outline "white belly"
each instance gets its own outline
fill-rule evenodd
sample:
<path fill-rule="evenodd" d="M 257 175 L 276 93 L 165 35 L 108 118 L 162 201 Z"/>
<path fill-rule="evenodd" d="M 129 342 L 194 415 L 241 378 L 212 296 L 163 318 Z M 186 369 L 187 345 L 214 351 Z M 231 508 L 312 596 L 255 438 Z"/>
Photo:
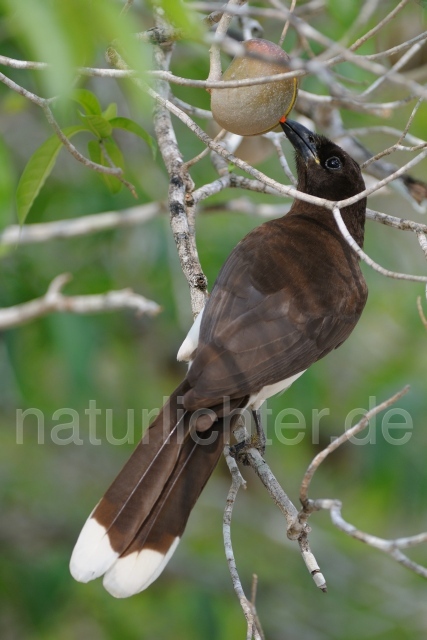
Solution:
<path fill-rule="evenodd" d="M 306 370 L 301 371 L 301 372 L 283 380 L 273 384 L 264 386 L 259 392 L 251 395 L 248 403 L 251 408 L 255 410 L 259 409 L 262 404 L 270 397 L 284 391 L 290 387 L 294 381 L 300 377 Z"/>

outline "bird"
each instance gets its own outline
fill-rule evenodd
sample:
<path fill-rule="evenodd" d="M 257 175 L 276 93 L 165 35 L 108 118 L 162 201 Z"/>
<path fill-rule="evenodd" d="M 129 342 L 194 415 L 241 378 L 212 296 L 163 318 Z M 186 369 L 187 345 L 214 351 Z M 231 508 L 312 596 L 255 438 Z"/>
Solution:
<path fill-rule="evenodd" d="M 123 598 L 143 591 L 160 575 L 178 545 L 191 511 L 220 458 L 238 416 L 246 409 L 257 418 L 259 408 L 267 398 L 286 389 L 314 363 L 342 344 L 350 336 L 362 313 L 368 293 L 358 256 L 340 233 L 330 209 L 296 198 L 287 214 L 256 227 L 239 242 L 222 267 L 204 309 L 200 313 L 178 353 L 178 359 L 189 361 L 188 371 L 145 434 L 130 458 L 88 518 L 77 540 L 70 561 L 71 575 L 83 583 L 104 575 L 103 585 L 114 597 Z M 335 201 L 355 196 L 366 189 L 360 167 L 350 155 L 329 139 L 313 132 L 294 120 L 281 121 L 283 130 L 294 149 L 298 191 Z M 363 246 L 366 209 L 366 197 L 341 210 L 345 224 L 359 247 Z"/>

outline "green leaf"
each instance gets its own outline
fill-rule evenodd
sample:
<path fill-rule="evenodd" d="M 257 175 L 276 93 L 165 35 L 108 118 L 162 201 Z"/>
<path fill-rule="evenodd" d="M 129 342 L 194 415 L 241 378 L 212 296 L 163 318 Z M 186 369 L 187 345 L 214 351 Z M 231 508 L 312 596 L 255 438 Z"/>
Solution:
<path fill-rule="evenodd" d="M 103 166 L 110 167 L 111 165 L 110 160 L 118 167 L 124 168 L 124 161 L 122 153 L 116 143 L 111 139 L 106 139 L 101 142 L 98 140 L 91 140 L 88 144 L 88 149 L 89 155 L 92 161 Z M 104 174 L 100 174 L 103 180 L 111 193 L 116 194 L 121 190 L 123 185 L 115 176 Z"/>
<path fill-rule="evenodd" d="M 123 155 L 120 149 L 116 143 L 113 139 L 103 141 L 102 145 L 115 166 L 119 167 L 124 168 L 124 160 Z M 116 177 L 109 175 L 104 174 L 103 176 L 104 180 L 108 187 L 111 193 L 116 194 L 122 189 L 123 185 Z M 105 159 L 106 166 L 110 166 L 110 163 Z M 103 155 L 104 158 L 104 152 Z"/>
<path fill-rule="evenodd" d="M 90 140 L 88 143 L 88 151 L 90 159 L 94 162 L 98 164 L 102 164 L 101 153 L 101 149 L 100 144 L 98 140 Z"/>
<path fill-rule="evenodd" d="M 116 117 L 117 115 L 117 104 L 115 103 L 110 103 L 107 107 L 102 113 L 102 115 L 106 120 L 110 120 Z"/>
<path fill-rule="evenodd" d="M 29 160 L 22 174 L 17 187 L 16 198 L 18 221 L 23 225 L 34 201 L 52 170 L 54 166 L 58 154 L 62 146 L 61 140 L 55 135 L 45 141 L 35 152 Z M 76 125 L 63 129 L 63 133 L 69 138 L 82 131 L 86 131 L 88 129 L 80 125 Z"/>
<path fill-rule="evenodd" d="M 98 115 L 100 116 L 102 112 L 100 104 L 96 95 L 90 91 L 85 89 L 80 88 L 73 91 L 72 99 L 82 106 L 85 111 L 87 115 Z"/>
<path fill-rule="evenodd" d="M 150 148 L 154 159 L 155 158 L 157 149 L 156 143 L 153 137 L 142 127 L 136 122 L 128 118 L 124 117 L 118 117 L 110 119 L 110 123 L 113 128 L 123 129 L 138 136 L 144 140 Z"/>
<path fill-rule="evenodd" d="M 111 136 L 112 130 L 112 126 L 109 121 L 100 115 L 89 115 L 79 114 L 82 120 L 87 126 L 86 128 L 90 130 L 97 138 L 107 138 Z"/>

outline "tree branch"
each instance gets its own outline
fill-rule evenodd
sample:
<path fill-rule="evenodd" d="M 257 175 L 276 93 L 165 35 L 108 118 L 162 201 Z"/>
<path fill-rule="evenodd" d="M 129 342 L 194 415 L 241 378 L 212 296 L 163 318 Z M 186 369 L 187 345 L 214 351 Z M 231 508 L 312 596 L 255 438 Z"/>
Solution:
<path fill-rule="evenodd" d="M 308 496 L 308 491 L 312 480 L 315 473 L 319 467 L 330 454 L 342 445 L 360 432 L 365 429 L 372 417 L 384 410 L 396 402 L 409 392 L 409 386 L 405 386 L 404 388 L 382 403 L 370 410 L 366 412 L 365 416 L 355 425 L 336 438 L 312 460 L 302 480 L 300 488 L 300 500 L 304 508 L 308 505 L 309 501 Z"/>
<path fill-rule="evenodd" d="M 244 614 L 247 621 L 247 640 L 251 640 L 253 636 L 257 640 L 263 640 L 263 635 L 257 627 L 257 622 L 256 611 L 253 603 L 249 601 L 244 592 L 238 572 L 231 539 L 231 524 L 232 514 L 236 498 L 240 487 L 246 488 L 246 483 L 239 470 L 235 459 L 231 457 L 228 446 L 225 446 L 224 455 L 231 474 L 232 480 L 230 488 L 227 497 L 223 520 L 223 533 L 225 553 L 229 568 L 234 590 L 242 608 Z"/>
<path fill-rule="evenodd" d="M 308 498 L 308 490 L 315 473 L 328 456 L 346 442 L 366 428 L 371 418 L 396 402 L 408 392 L 409 387 L 407 386 L 387 400 L 366 412 L 365 416 L 355 425 L 333 441 L 312 460 L 302 480 L 300 488 L 300 498 L 303 508 L 299 515 L 300 521 L 305 524 L 309 517 L 314 511 L 323 510 L 329 510 L 332 522 L 335 526 L 348 535 L 386 553 L 402 565 L 427 579 L 427 568 L 409 559 L 401 550 L 409 548 L 427 542 L 427 532 L 421 533 L 414 536 L 388 540 L 371 535 L 358 529 L 353 525 L 344 520 L 341 513 L 342 504 L 339 500 L 329 499 L 320 499 L 312 500 Z"/>
<path fill-rule="evenodd" d="M 0 245 L 7 246 L 23 245 L 44 242 L 52 240 L 69 238 L 92 234 L 112 229 L 142 224 L 152 219 L 166 209 L 166 204 L 153 202 L 145 205 L 141 205 L 116 212 L 112 211 L 96 214 L 86 215 L 79 218 L 67 219 L 44 223 L 38 223 L 23 225 L 11 225 L 3 230 L 0 234 Z"/>
<path fill-rule="evenodd" d="M 58 276 L 53 280 L 44 296 L 34 300 L 7 308 L 0 309 L 0 330 L 12 328 L 29 322 L 53 312 L 84 314 L 89 314 L 126 309 L 132 309 L 141 314 L 156 315 L 161 311 L 161 307 L 156 303 L 145 298 L 129 289 L 108 292 L 104 294 L 75 296 L 64 296 L 61 291 L 63 287 L 72 277 L 68 274 L 63 274 Z"/>
<path fill-rule="evenodd" d="M 316 586 L 326 593 L 327 589 L 325 579 L 319 568 L 318 564 L 310 548 L 308 540 L 308 529 L 305 523 L 299 517 L 298 511 L 281 486 L 274 475 L 269 466 L 263 458 L 257 448 L 248 446 L 245 450 L 245 460 L 249 466 L 253 469 L 267 490 L 267 491 L 285 518 L 287 525 L 287 537 L 291 540 L 297 541 L 300 547 L 301 554 L 308 570 L 314 581 Z M 239 422 L 233 433 L 238 442 L 249 442 L 248 433 L 243 423 Z"/>
<path fill-rule="evenodd" d="M 159 146 L 169 177 L 169 198 L 170 220 L 171 226 L 183 272 L 190 288 L 191 305 L 194 317 L 198 315 L 206 303 L 207 279 L 203 272 L 198 255 L 195 240 L 195 230 L 189 226 L 187 208 L 194 206 L 192 195 L 193 183 L 188 173 L 183 166 L 183 158 L 178 146 L 169 111 L 165 109 L 162 100 L 154 108 L 154 125 Z M 168 67 L 170 56 L 157 45 L 154 56 L 157 68 L 164 69 Z M 163 82 L 158 82 L 159 97 L 168 95 L 169 91 L 168 86 Z"/>
<path fill-rule="evenodd" d="M 417 282 L 422 282 L 427 283 L 427 276 L 419 276 L 394 272 L 387 269 L 378 264 L 369 257 L 358 245 L 349 232 L 343 220 L 338 206 L 333 206 L 333 214 L 339 229 L 344 238 L 352 249 L 356 252 L 363 261 L 376 271 L 387 277 Z M 419 236 L 423 236 L 423 234 L 418 234 Z"/>

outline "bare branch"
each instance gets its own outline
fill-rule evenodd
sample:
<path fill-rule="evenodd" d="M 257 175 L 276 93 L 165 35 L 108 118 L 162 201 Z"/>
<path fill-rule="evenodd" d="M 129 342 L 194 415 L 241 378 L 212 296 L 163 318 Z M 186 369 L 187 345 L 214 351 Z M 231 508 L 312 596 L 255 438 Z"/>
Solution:
<path fill-rule="evenodd" d="M 359 48 L 368 40 L 378 33 L 382 28 L 394 19 L 397 15 L 411 0 L 401 0 L 401 2 L 380 21 L 370 30 L 366 33 L 349 47 L 349 51 L 355 51 Z"/>
<path fill-rule="evenodd" d="M 421 296 L 418 296 L 417 299 L 417 306 L 421 320 L 425 328 L 427 329 L 427 319 L 425 315 L 422 307 Z"/>
<path fill-rule="evenodd" d="M 46 294 L 42 297 L 31 301 L 7 308 L 0 309 L 0 329 L 4 330 L 24 324 L 53 312 L 84 314 L 89 314 L 126 309 L 132 309 L 141 314 L 155 315 L 159 313 L 161 309 L 156 303 L 145 298 L 129 289 L 118 291 L 111 291 L 105 294 L 74 296 L 64 296 L 61 292 L 62 288 L 72 277 L 68 274 L 63 274 L 56 277 L 50 285 Z"/>
<path fill-rule="evenodd" d="M 422 141 L 418 144 L 411 147 L 403 146 L 401 144 L 408 134 L 409 129 L 418 110 L 422 103 L 422 99 L 419 99 L 412 111 L 403 131 L 399 135 L 397 142 L 388 148 L 373 156 L 366 161 L 361 166 L 362 170 L 382 157 L 388 155 L 396 150 L 411 151 L 416 151 L 424 148 L 427 146 L 427 142 Z"/>
<path fill-rule="evenodd" d="M 0 56 L 0 65 L 6 66 L 17 69 L 40 70 L 45 70 L 49 68 L 48 63 L 40 62 L 28 61 L 20 60 L 1 55 Z"/>
<path fill-rule="evenodd" d="M 397 71 L 403 68 L 411 58 L 419 52 L 423 45 L 423 41 L 419 41 L 414 43 L 410 49 L 400 58 L 398 60 L 389 71 L 379 78 L 368 87 L 361 95 L 361 97 L 365 97 L 379 88 L 381 84 L 385 82 L 392 73 Z"/>
<path fill-rule="evenodd" d="M 373 54 L 369 54 L 365 56 L 366 59 L 373 60 L 380 58 L 386 57 L 390 57 L 405 50 L 409 48 L 414 44 L 420 42 L 424 42 L 427 38 L 427 31 L 424 32 L 406 41 L 387 50 Z"/>
<path fill-rule="evenodd" d="M 418 232 L 417 233 L 417 237 L 420 245 L 427 259 L 427 237 L 425 233 L 421 231 L 420 231 Z"/>
<path fill-rule="evenodd" d="M 264 137 L 270 140 L 273 144 L 276 150 L 280 163 L 285 174 L 288 178 L 293 186 L 297 186 L 297 180 L 291 171 L 285 155 L 284 155 L 281 143 L 283 140 L 283 135 L 278 133 L 270 132 L 264 135 Z"/>
<path fill-rule="evenodd" d="M 367 208 L 366 213 L 367 219 L 370 219 L 400 230 L 408 230 L 412 231 L 416 233 L 427 233 L 427 225 L 409 220 L 395 217 L 390 215 Z"/>
<path fill-rule="evenodd" d="M 394 272 L 384 268 L 371 259 L 358 245 L 349 232 L 343 220 L 338 206 L 333 206 L 333 214 L 342 235 L 350 246 L 359 256 L 368 265 L 383 275 L 391 278 L 411 281 L 427 283 L 427 276 L 419 276 Z"/>
<path fill-rule="evenodd" d="M 231 522 L 233 509 L 238 492 L 241 486 L 246 489 L 246 483 L 241 474 L 234 458 L 232 458 L 229 452 L 229 448 L 227 445 L 224 452 L 225 458 L 231 474 L 232 482 L 227 497 L 223 520 L 223 534 L 225 553 L 228 564 L 234 590 L 239 601 L 247 621 L 247 640 L 251 640 L 253 637 L 257 640 L 263 640 L 257 628 L 256 619 L 256 613 L 254 603 L 248 600 L 244 592 L 237 569 L 231 538 Z"/>
<path fill-rule="evenodd" d="M 159 146 L 169 177 L 169 196 L 170 222 L 182 268 L 190 288 L 191 303 L 193 315 L 197 316 L 206 303 L 207 279 L 203 272 L 198 255 L 195 240 L 195 227 L 189 225 L 188 212 L 195 205 L 191 193 L 194 188 L 191 178 L 183 165 L 183 159 L 175 135 L 169 111 L 163 106 L 163 100 L 156 105 L 154 112 L 154 124 Z M 154 49 L 154 57 L 157 68 L 166 69 L 169 63 L 169 55 L 158 46 Z M 163 82 L 158 82 L 159 97 L 167 96 L 169 92 L 168 86 Z"/>
<path fill-rule="evenodd" d="M 216 31 L 215 38 L 210 50 L 210 70 L 208 78 L 208 81 L 216 81 L 220 79 L 222 74 L 220 54 L 220 49 L 218 42 L 222 40 L 228 29 L 232 19 L 233 15 L 227 10 L 234 5 L 239 7 L 247 1 L 245 0 L 229 0 L 224 8 L 223 12 L 218 24 Z"/>
<path fill-rule="evenodd" d="M 393 404 L 409 391 L 409 387 L 407 386 L 390 398 L 368 411 L 362 419 L 355 425 L 333 441 L 313 459 L 304 476 L 300 488 L 300 500 L 303 506 L 300 516 L 300 521 L 305 524 L 309 516 L 316 510 L 329 510 L 333 524 L 348 535 L 386 553 L 402 565 L 427 579 L 427 568 L 409 559 L 400 549 L 406 549 L 427 542 L 427 532 L 408 537 L 386 540 L 361 531 L 351 524 L 345 521 L 341 513 L 342 504 L 339 500 L 327 499 L 309 500 L 308 495 L 308 490 L 314 474 L 329 454 L 367 427 L 371 418 Z"/>
<path fill-rule="evenodd" d="M 195 164 L 204 158 L 209 154 L 209 148 L 207 147 L 196 156 L 187 161 L 183 165 L 183 170 L 186 171 Z M 227 131 L 225 129 L 221 129 L 217 135 L 215 136 L 214 141 L 217 142 L 223 139 L 227 135 Z"/>
<path fill-rule="evenodd" d="M 296 540 L 300 547 L 301 554 L 307 568 L 315 583 L 315 585 L 323 591 L 326 591 L 326 584 L 325 579 L 319 568 L 316 560 L 310 549 L 308 538 L 308 530 L 305 522 L 299 519 L 298 511 L 281 486 L 274 475 L 269 466 L 263 458 L 257 448 L 249 446 L 245 450 L 245 459 L 247 463 L 255 472 L 267 490 L 270 496 L 286 519 L 287 527 L 287 537 L 291 540 Z M 234 431 L 234 436 L 238 442 L 249 442 L 248 433 L 243 422 L 239 422 Z"/>
<path fill-rule="evenodd" d="M 142 224 L 151 219 L 166 209 L 166 204 L 161 202 L 142 205 L 116 212 L 110 212 L 88 215 L 78 218 L 61 220 L 45 223 L 38 223 L 21 226 L 16 224 L 6 227 L 0 234 L 0 245 L 11 246 L 45 242 L 55 239 L 76 237 L 101 232 L 106 230 Z"/>
<path fill-rule="evenodd" d="M 396 402 L 410 390 L 408 385 L 387 400 L 368 411 L 358 423 L 333 440 L 327 447 L 317 454 L 310 464 L 302 480 L 300 488 L 300 500 L 305 510 L 309 504 L 308 493 L 309 487 L 315 472 L 317 471 L 319 467 L 330 454 L 361 431 L 365 429 L 372 417 L 384 410 Z"/>
<path fill-rule="evenodd" d="M 290 23 L 288 18 L 286 21 L 280 37 L 279 42 L 278 41 L 279 46 L 282 46 L 286 36 Z M 296 4 L 296 0 L 292 0 L 290 8 L 290 12 L 293 13 L 295 9 Z"/>
<path fill-rule="evenodd" d="M 358 529 L 353 525 L 344 520 L 341 514 L 342 503 L 338 500 L 317 500 L 313 502 L 314 509 L 325 509 L 330 511 L 331 519 L 335 526 L 348 535 L 370 546 L 380 550 L 389 555 L 400 564 L 413 571 L 427 580 L 427 568 L 411 560 L 399 550 L 402 548 L 409 548 L 419 544 L 427 542 L 427 532 L 410 537 L 391 540 L 380 538 L 364 532 Z"/>
<path fill-rule="evenodd" d="M 121 14 L 125 15 L 129 11 L 132 6 L 134 2 L 134 0 L 126 0 L 126 2 L 122 9 Z"/>
<path fill-rule="evenodd" d="M 203 119 L 213 120 L 212 112 L 208 110 L 203 109 L 196 107 L 181 100 L 172 94 L 171 93 L 169 100 L 185 113 Z"/>

